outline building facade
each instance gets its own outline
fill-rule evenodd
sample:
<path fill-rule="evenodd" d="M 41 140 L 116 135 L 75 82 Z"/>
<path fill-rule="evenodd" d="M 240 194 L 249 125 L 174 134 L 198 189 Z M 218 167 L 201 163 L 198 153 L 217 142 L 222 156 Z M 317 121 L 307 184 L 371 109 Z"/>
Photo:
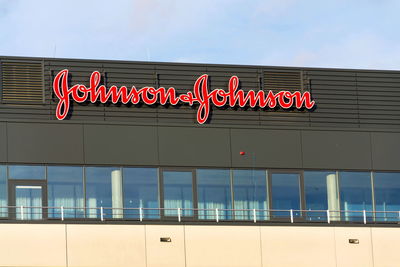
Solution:
<path fill-rule="evenodd" d="M 397 266 L 400 259 L 396 252 L 400 242 L 400 88 L 400 71 L 389 71 L 166 63 L 8 57 L 0 57 L 0 237 L 0 266 Z M 261 90 L 263 97 L 255 98 Z"/>

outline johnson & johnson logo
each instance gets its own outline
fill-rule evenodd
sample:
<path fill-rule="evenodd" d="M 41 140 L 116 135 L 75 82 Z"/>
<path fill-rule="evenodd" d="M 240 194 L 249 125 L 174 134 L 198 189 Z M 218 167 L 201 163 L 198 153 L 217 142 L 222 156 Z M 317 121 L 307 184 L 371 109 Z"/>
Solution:
<path fill-rule="evenodd" d="M 143 103 L 150 105 L 158 103 L 162 105 L 170 104 L 175 106 L 179 103 L 185 103 L 191 106 L 198 105 L 197 116 L 197 121 L 201 124 L 205 123 L 209 117 L 211 104 L 217 107 L 229 106 L 232 107 L 238 106 L 242 107 L 249 106 L 253 108 L 257 107 L 262 108 L 272 108 L 280 107 L 284 109 L 289 109 L 293 107 L 297 109 L 305 108 L 310 110 L 315 106 L 315 101 L 311 99 L 311 95 L 309 91 L 304 92 L 296 91 L 292 92 L 286 91 L 280 91 L 276 93 L 272 91 L 265 92 L 262 90 L 250 90 L 246 92 L 239 88 L 239 78 L 233 75 L 229 80 L 228 87 L 228 91 L 221 89 L 208 90 L 208 74 L 203 74 L 197 79 L 194 84 L 193 90 L 183 94 L 178 94 L 174 87 L 166 88 L 142 87 L 140 90 L 133 86 L 129 89 L 125 86 L 118 87 L 113 85 L 107 89 L 104 85 L 100 85 L 101 77 L 100 72 L 95 71 L 91 74 L 89 88 L 81 84 L 77 84 L 69 87 L 68 82 L 68 69 L 64 69 L 57 74 L 53 82 L 53 91 L 59 100 L 56 110 L 56 115 L 57 119 L 61 120 L 65 119 L 69 111 L 71 99 L 79 104 L 88 101 L 92 103 L 100 102 L 105 103 L 110 101 L 114 104 L 119 103 L 126 104 L 130 103 L 134 104 Z"/>

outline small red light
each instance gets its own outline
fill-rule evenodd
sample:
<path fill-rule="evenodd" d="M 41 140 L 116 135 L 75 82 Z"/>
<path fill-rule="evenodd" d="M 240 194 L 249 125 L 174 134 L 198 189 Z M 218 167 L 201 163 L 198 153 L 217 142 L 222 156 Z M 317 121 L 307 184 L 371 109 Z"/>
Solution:
<path fill-rule="evenodd" d="M 245 152 L 244 151 L 240 151 L 240 155 L 245 155 Z"/>

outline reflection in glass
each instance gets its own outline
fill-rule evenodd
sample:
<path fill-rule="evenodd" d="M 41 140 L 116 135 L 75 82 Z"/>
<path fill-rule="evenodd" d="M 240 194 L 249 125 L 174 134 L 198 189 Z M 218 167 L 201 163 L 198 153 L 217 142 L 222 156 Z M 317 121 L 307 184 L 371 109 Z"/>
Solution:
<path fill-rule="evenodd" d="M 163 171 L 164 201 L 164 212 L 165 216 L 178 216 L 177 210 L 167 210 L 170 209 L 182 208 L 182 216 L 193 216 L 193 197 L 192 190 L 193 192 L 192 181 L 192 172 L 172 171 Z"/>
<path fill-rule="evenodd" d="M 8 203 L 7 192 L 7 181 L 6 170 L 6 166 L 4 166 L 0 165 L 0 217 L 7 217 L 8 215 L 7 207 Z"/>
<path fill-rule="evenodd" d="M 340 181 L 340 200 L 341 208 L 344 212 L 344 221 L 363 221 L 363 210 L 372 211 L 372 200 L 371 177 L 371 172 L 339 172 Z M 372 218 L 372 213 L 367 213 L 368 220 Z"/>
<path fill-rule="evenodd" d="M 120 173 L 121 172 L 120 168 L 108 167 L 85 167 L 86 189 L 86 197 L 87 217 L 92 218 L 100 218 L 100 208 L 103 207 L 104 215 L 105 218 L 110 218 L 114 216 L 120 216 L 120 210 L 117 209 L 122 201 L 122 192 L 119 185 L 122 183 L 122 179 Z M 112 194 L 112 181 L 115 189 L 114 197 Z M 111 208 L 116 208 L 112 212 Z"/>
<path fill-rule="evenodd" d="M 300 193 L 299 174 L 295 173 L 272 173 L 271 178 L 272 210 L 289 210 L 291 209 L 296 210 L 300 210 Z M 290 213 L 287 211 L 273 211 L 271 213 L 272 217 L 278 218 L 279 217 L 290 217 Z M 300 216 L 300 211 L 294 211 L 293 214 L 296 217 Z"/>
<path fill-rule="evenodd" d="M 256 214 L 257 220 L 265 220 L 266 218 L 267 203 L 266 184 L 266 171 L 258 170 L 233 170 L 233 180 L 234 200 L 234 204 L 235 210 L 241 209 L 250 210 L 248 211 L 235 211 L 235 220 L 253 220 L 253 213 L 252 209 L 257 209 Z"/>
<path fill-rule="evenodd" d="M 42 186 L 15 186 L 16 208 L 16 216 L 17 220 L 38 220 L 42 219 Z"/>
<path fill-rule="evenodd" d="M 125 210 L 124 218 L 139 218 L 140 216 L 138 208 L 144 208 L 143 213 L 143 218 L 159 218 L 159 212 L 157 209 L 159 208 L 158 191 L 158 177 L 156 168 L 123 168 L 123 181 L 124 203 L 124 208 L 135 208 L 131 210 Z"/>
<path fill-rule="evenodd" d="M 308 212 L 306 218 L 311 221 L 320 220 L 327 221 L 327 215 L 325 211 L 329 209 L 329 210 L 333 211 L 339 210 L 339 204 L 337 182 L 336 176 L 336 172 L 330 171 L 304 171 L 304 185 L 306 206 L 306 210 L 321 210 L 321 212 Z M 339 212 L 330 212 L 330 220 L 338 220 Z"/>
<path fill-rule="evenodd" d="M 39 166 L 19 165 L 13 165 L 8 167 L 9 169 L 9 179 L 35 179 L 39 180 L 45 179 L 45 167 L 43 166 Z"/>
<path fill-rule="evenodd" d="M 400 173 L 394 173 L 378 172 L 374 173 L 375 205 L 377 213 L 376 214 L 376 220 L 381 221 L 398 221 L 399 217 L 400 205 Z"/>
<path fill-rule="evenodd" d="M 61 218 L 61 206 L 64 210 L 64 218 L 80 218 L 84 217 L 83 175 L 83 167 L 52 166 L 47 167 L 48 197 L 48 203 L 49 207 L 56 207 L 53 209 L 49 209 L 48 214 L 49 218 Z"/>
<path fill-rule="evenodd" d="M 198 169 L 197 172 L 198 207 L 199 209 L 199 219 L 215 219 L 216 212 L 215 209 L 219 209 L 219 219 L 232 219 L 232 211 L 231 213 L 232 205 L 231 189 L 230 180 L 230 170 L 212 169 Z"/>

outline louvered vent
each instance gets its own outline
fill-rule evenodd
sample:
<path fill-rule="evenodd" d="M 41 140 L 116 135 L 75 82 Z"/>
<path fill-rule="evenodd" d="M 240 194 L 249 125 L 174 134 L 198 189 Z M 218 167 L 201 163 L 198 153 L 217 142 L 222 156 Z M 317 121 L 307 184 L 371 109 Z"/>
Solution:
<path fill-rule="evenodd" d="M 303 91 L 302 72 L 300 71 L 294 71 L 290 72 L 284 71 L 264 71 L 263 76 L 263 85 L 264 90 L 281 91 L 279 90 L 296 91 Z"/>
<path fill-rule="evenodd" d="M 25 62 L 7 61 L 1 63 L 2 81 L 2 103 L 26 103 L 30 104 L 43 103 L 43 70 L 41 62 Z"/>

